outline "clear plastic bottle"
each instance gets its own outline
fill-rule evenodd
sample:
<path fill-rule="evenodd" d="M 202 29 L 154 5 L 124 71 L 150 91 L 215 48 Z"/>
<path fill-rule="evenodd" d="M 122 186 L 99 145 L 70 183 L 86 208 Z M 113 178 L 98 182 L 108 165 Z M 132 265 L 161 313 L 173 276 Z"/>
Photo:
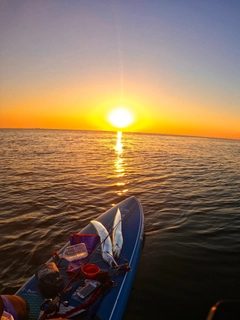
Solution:
<path fill-rule="evenodd" d="M 84 258 L 88 256 L 88 252 L 85 243 L 80 243 L 73 245 L 66 247 L 63 253 L 63 258 L 69 261 L 79 260 L 80 259 Z"/>

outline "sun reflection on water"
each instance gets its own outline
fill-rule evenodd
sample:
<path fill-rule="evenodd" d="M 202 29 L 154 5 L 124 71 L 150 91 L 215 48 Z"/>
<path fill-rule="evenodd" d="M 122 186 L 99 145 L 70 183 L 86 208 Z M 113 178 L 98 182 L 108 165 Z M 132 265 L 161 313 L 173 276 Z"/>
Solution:
<path fill-rule="evenodd" d="M 123 147 L 122 142 L 122 133 L 123 132 L 119 131 L 117 133 L 117 139 L 115 149 L 116 153 L 120 156 L 122 154 L 123 150 L 122 145 Z"/>
<path fill-rule="evenodd" d="M 114 165 L 115 165 L 115 169 L 116 177 L 121 181 L 117 181 L 116 185 L 122 189 L 117 192 L 118 195 L 122 195 L 124 193 L 128 191 L 128 189 L 123 189 L 125 185 L 125 182 L 122 181 L 122 179 L 125 175 L 123 153 L 122 133 L 121 131 L 118 132 L 117 133 L 117 138 L 115 147 L 115 151 L 117 156 Z"/>

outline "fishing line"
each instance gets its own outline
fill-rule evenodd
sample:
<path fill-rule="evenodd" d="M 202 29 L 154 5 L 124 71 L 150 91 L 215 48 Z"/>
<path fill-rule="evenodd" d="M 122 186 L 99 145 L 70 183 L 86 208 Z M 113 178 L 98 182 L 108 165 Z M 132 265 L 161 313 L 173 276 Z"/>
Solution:
<path fill-rule="evenodd" d="M 66 293 L 70 286 L 77 277 L 82 271 L 81 272 L 81 268 L 78 269 L 76 273 L 74 273 L 67 284 L 63 289 L 54 299 L 55 300 L 48 300 L 46 301 L 50 301 L 49 306 L 45 309 L 43 313 L 40 317 L 39 320 L 45 320 L 48 314 L 53 313 L 48 310 L 52 308 L 52 309 L 54 313 L 54 306 L 58 309 L 57 304 L 59 304 L 61 303 L 60 298 Z M 109 235 L 113 233 L 114 229 L 117 227 L 120 222 L 124 222 L 130 215 L 130 213 L 133 209 L 136 204 L 135 202 L 129 209 L 127 213 L 125 214 L 123 218 L 122 217 L 122 212 L 121 215 L 121 219 L 117 224 L 115 227 L 112 227 L 110 232 L 108 232 L 108 235 L 103 241 L 101 241 L 93 251 L 92 253 L 84 264 L 87 264 L 91 259 L 94 254 L 106 240 Z M 122 255 L 121 256 L 126 260 L 124 261 L 129 261 Z M 113 223 L 114 219 L 112 219 L 111 223 Z M 121 213 L 121 211 L 120 207 L 118 207 L 120 211 Z M 110 221 L 108 225 L 109 227 L 110 223 Z"/>

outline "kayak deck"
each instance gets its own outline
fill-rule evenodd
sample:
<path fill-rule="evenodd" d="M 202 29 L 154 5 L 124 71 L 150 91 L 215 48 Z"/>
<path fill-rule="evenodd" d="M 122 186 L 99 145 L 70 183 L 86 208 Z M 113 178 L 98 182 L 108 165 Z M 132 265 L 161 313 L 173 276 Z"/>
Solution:
<path fill-rule="evenodd" d="M 97 296 L 91 305 L 86 306 L 88 300 L 90 300 L 91 296 L 85 299 L 81 299 L 76 293 L 83 284 L 86 278 L 82 272 L 78 272 L 74 279 L 69 282 L 69 262 L 65 259 L 61 259 L 56 263 L 63 278 L 65 290 L 61 296 L 61 301 L 68 301 L 69 306 L 67 307 L 60 303 L 60 313 L 64 313 L 73 308 L 79 308 L 85 310 L 84 307 L 91 312 L 97 311 L 97 316 L 101 319 L 112 319 L 116 320 L 122 318 L 128 299 L 138 264 L 143 243 L 144 223 L 143 211 L 140 202 L 134 197 L 130 197 L 99 216 L 96 220 L 103 224 L 111 236 L 113 221 L 119 207 L 121 213 L 122 227 L 123 244 L 120 256 L 116 261 L 120 268 L 112 268 L 103 260 L 101 252 L 101 244 L 99 240 L 94 251 L 89 253 L 84 263 L 97 265 L 100 269 L 100 275 L 105 275 L 112 284 L 105 291 L 98 290 L 99 294 L 98 297 L 96 291 L 91 297 Z M 40 311 L 40 307 L 46 299 L 39 290 L 35 274 L 16 294 L 26 299 L 30 306 L 30 320 L 35 320 L 39 318 Z M 97 234 L 94 226 L 90 223 L 78 233 L 83 234 Z M 57 257 L 61 257 L 65 249 L 71 244 L 68 242 L 58 253 Z M 48 262 L 55 261 L 52 257 Z"/>

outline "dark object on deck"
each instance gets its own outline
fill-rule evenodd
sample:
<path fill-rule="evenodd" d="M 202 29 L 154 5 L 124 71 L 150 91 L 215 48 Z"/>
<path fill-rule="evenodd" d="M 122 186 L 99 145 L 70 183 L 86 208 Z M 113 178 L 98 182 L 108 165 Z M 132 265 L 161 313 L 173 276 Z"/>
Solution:
<path fill-rule="evenodd" d="M 46 263 L 40 266 L 36 272 L 36 276 L 38 287 L 42 295 L 47 298 L 51 298 L 56 296 L 56 295 L 62 291 L 64 285 L 62 276 L 60 273 L 58 268 L 54 262 L 49 262 L 51 263 Z"/>

